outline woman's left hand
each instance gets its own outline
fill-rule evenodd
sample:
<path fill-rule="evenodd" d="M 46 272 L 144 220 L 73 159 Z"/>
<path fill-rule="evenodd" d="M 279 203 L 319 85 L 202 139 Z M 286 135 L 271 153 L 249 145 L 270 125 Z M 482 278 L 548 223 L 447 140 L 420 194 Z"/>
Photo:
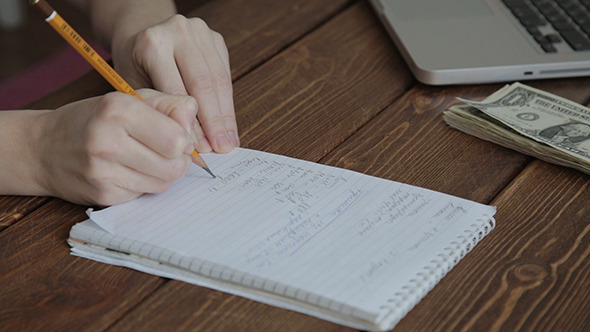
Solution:
<path fill-rule="evenodd" d="M 195 147 L 200 152 L 214 151 L 224 153 L 240 145 L 233 101 L 232 83 L 228 51 L 222 36 L 209 28 L 203 20 L 198 18 L 187 18 L 181 15 L 175 15 L 161 23 L 143 30 L 126 39 L 113 38 L 112 53 L 116 70 L 134 87 L 152 87 L 165 93 L 192 96 L 197 100 L 198 108 L 197 123 L 195 127 L 195 135 L 198 142 Z"/>

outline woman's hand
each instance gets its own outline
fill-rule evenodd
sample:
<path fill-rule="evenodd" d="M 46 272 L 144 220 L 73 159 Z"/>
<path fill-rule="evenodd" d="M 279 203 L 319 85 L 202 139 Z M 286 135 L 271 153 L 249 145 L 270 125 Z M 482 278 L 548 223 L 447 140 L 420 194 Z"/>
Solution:
<path fill-rule="evenodd" d="M 139 90 L 145 102 L 131 96 L 116 92 L 66 105 L 54 111 L 44 111 L 38 114 L 33 126 L 36 139 L 33 149 L 36 156 L 38 181 L 44 192 L 38 194 L 60 197 L 71 202 L 104 206 L 125 202 L 146 193 L 159 193 L 168 189 L 173 182 L 185 174 L 191 163 L 190 154 L 193 150 L 192 140 L 187 131 L 194 125 L 197 109 L 194 98 L 186 96 L 172 96 L 149 90 Z"/>
<path fill-rule="evenodd" d="M 116 70 L 133 86 L 152 87 L 160 91 L 171 94 L 192 96 L 197 100 L 199 111 L 197 124 L 195 128 L 198 144 L 196 149 L 200 152 L 228 152 L 240 145 L 233 101 L 231 76 L 228 52 L 222 36 L 209 28 L 205 22 L 198 18 L 186 18 L 180 15 L 175 15 L 159 24 L 152 26 L 126 38 L 116 34 L 113 40 L 112 54 Z"/>

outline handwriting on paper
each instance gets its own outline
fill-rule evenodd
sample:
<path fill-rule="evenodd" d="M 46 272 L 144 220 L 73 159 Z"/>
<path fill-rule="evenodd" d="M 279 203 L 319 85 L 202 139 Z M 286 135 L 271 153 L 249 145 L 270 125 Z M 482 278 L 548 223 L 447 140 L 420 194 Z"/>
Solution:
<path fill-rule="evenodd" d="M 246 263 L 253 264 L 260 269 L 271 265 L 276 261 L 294 254 L 307 243 L 331 224 L 359 198 L 362 193 L 359 189 L 354 191 L 349 191 L 347 196 L 335 207 L 326 212 L 307 214 L 298 213 L 295 217 L 291 216 L 287 224 L 280 227 L 250 249 L 246 253 Z"/>
<path fill-rule="evenodd" d="M 430 200 L 426 198 L 421 193 L 404 192 L 400 189 L 398 189 L 386 197 L 377 208 L 375 212 L 364 218 L 358 225 L 359 230 L 357 234 L 362 236 L 384 225 L 392 225 L 398 222 L 404 218 L 412 216 L 418 213 L 430 203 Z"/>
<path fill-rule="evenodd" d="M 281 211 L 276 217 L 275 226 L 267 230 L 266 236 L 245 251 L 244 257 L 247 264 L 260 268 L 268 267 L 278 260 L 293 255 L 327 227 L 358 200 L 362 193 L 361 189 L 347 186 L 346 189 L 337 189 L 341 186 L 347 185 L 347 179 L 340 175 L 327 172 L 314 170 L 295 165 L 274 160 L 270 161 L 259 158 L 251 158 L 234 165 L 219 176 L 220 181 L 207 189 L 212 193 L 225 190 L 232 185 L 239 193 L 254 187 L 265 192 L 268 197 L 274 201 L 272 210 Z M 329 196 L 333 196 L 328 203 L 319 205 L 318 202 Z"/>
<path fill-rule="evenodd" d="M 468 213 L 463 206 L 457 205 L 455 203 L 449 202 L 435 212 L 426 225 L 434 224 L 434 226 L 426 228 L 419 233 L 410 234 L 398 236 L 399 241 L 392 241 L 388 249 L 383 251 L 378 255 L 371 258 L 365 266 L 359 269 L 361 272 L 359 277 L 363 282 L 367 282 L 373 276 L 381 270 L 399 263 L 398 258 L 402 252 L 419 252 L 420 247 L 428 246 L 429 242 L 436 237 L 448 227 L 450 223 L 458 219 L 462 215 L 467 215 Z M 411 256 L 405 255 L 402 257 L 409 257 Z M 422 207 L 422 204 L 417 205 Z"/>

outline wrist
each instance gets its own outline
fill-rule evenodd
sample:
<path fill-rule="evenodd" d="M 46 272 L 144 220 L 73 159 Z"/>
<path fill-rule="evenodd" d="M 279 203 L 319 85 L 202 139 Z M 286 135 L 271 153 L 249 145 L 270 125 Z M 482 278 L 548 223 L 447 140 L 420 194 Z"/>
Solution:
<path fill-rule="evenodd" d="M 1 113 L 0 136 L 3 145 L 0 149 L 3 155 L 0 161 L 0 191 L 2 194 L 21 195 L 34 195 L 45 196 L 50 194 L 45 185 L 45 180 L 43 175 L 41 158 L 43 141 L 44 142 L 41 116 L 51 111 L 28 111 L 6 111 Z"/>
<path fill-rule="evenodd" d="M 176 14 L 177 12 L 174 2 L 170 0 L 152 0 L 146 3 L 146 0 L 94 0 L 90 2 L 91 16 L 95 33 L 110 51 L 115 47 L 119 47 L 124 44 L 139 32 L 151 26 L 155 25 Z"/>

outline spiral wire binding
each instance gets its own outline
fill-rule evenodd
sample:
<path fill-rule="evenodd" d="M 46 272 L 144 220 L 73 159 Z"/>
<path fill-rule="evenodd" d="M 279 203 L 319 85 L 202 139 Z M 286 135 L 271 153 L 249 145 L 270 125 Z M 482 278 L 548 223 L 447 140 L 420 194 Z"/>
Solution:
<path fill-rule="evenodd" d="M 445 275 L 491 231 L 495 228 L 495 219 L 490 216 L 484 216 L 489 219 L 477 219 L 481 224 L 471 224 L 469 230 L 465 230 L 465 234 L 458 235 L 457 240 L 450 243 L 451 247 L 444 248 L 444 252 L 437 255 L 440 259 L 430 261 L 433 265 L 424 266 L 424 271 L 416 273 L 416 277 L 409 280 L 410 283 L 401 288 L 405 291 L 395 292 L 394 297 L 387 300 L 387 304 L 380 307 L 391 310 L 383 320 L 395 317 L 391 324 L 392 327 L 411 310 Z"/>

